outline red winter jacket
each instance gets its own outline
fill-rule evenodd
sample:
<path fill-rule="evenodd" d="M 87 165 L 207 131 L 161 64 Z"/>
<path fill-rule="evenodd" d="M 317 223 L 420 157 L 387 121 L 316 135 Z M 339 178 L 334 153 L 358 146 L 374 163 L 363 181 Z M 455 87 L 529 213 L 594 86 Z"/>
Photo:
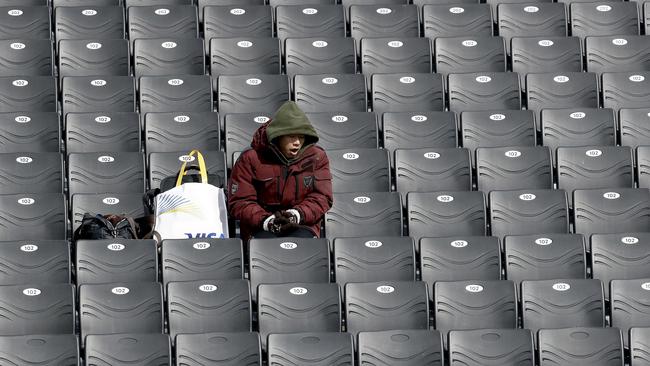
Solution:
<path fill-rule="evenodd" d="M 244 241 L 248 240 L 252 234 L 261 230 L 264 220 L 278 210 L 297 209 L 301 215 L 301 224 L 313 231 L 316 236 L 320 236 L 320 226 L 324 215 L 331 207 L 333 199 L 328 157 L 323 149 L 316 145 L 306 146 L 299 157 L 289 162 L 279 157 L 280 151 L 267 140 L 266 129 L 270 121 L 256 130 L 250 149 L 242 153 L 233 168 L 229 182 L 228 193 L 228 204 L 230 215 L 240 220 L 241 236 Z"/>

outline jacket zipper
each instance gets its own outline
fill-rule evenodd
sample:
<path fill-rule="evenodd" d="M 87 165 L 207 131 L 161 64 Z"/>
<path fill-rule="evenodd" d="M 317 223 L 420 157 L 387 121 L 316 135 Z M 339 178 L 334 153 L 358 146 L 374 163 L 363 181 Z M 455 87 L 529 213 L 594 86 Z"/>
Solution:
<path fill-rule="evenodd" d="M 294 175 L 295 181 L 295 201 L 297 202 L 299 198 L 299 185 L 298 187 L 299 182 L 298 175 Z"/>

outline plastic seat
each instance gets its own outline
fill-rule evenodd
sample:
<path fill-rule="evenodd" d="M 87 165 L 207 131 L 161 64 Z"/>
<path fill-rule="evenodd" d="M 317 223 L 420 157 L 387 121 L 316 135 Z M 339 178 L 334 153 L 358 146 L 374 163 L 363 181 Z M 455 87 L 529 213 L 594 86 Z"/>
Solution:
<path fill-rule="evenodd" d="M 161 258 L 162 272 L 162 281 L 165 286 L 172 281 L 224 280 L 239 279 L 243 278 L 243 248 L 241 240 L 236 238 L 224 239 L 213 239 L 202 238 L 198 239 L 168 239 L 163 241 Z"/>
<path fill-rule="evenodd" d="M 118 213 L 135 218 L 139 218 L 145 216 L 145 210 L 142 201 L 142 197 L 141 193 L 86 193 L 82 194 L 75 194 L 71 198 L 71 213 L 72 233 L 81 225 L 84 213 L 101 214 L 105 215 Z"/>
<path fill-rule="evenodd" d="M 79 343 L 77 336 L 72 334 L 62 334 L 58 335 L 53 334 L 49 335 L 4 336 L 0 338 L 0 356 L 8 362 L 18 365 L 19 364 L 34 365 L 44 362 L 47 364 L 62 364 L 75 366 L 79 365 L 80 350 Z"/>
<path fill-rule="evenodd" d="M 86 1 L 84 0 L 51 0 L 51 4 L 54 9 L 60 8 L 80 6 L 84 5 Z M 98 6 L 118 6 L 122 4 L 122 0 L 94 0 L 93 3 Z"/>
<path fill-rule="evenodd" d="M 254 134 L 261 124 L 268 122 L 273 114 L 273 111 L 269 112 L 234 113 L 227 114 L 224 119 L 224 128 L 225 144 L 227 167 L 231 168 L 235 162 L 234 155 L 250 148 L 250 144 Z"/>
<path fill-rule="evenodd" d="M 426 38 L 422 38 L 399 36 L 388 38 L 366 38 L 362 39 L 360 49 L 360 61 L 361 71 L 364 75 L 369 76 L 378 73 L 430 73 L 432 69 L 431 52 L 430 41 Z"/>
<path fill-rule="evenodd" d="M 193 365 L 196 359 L 200 359 L 206 362 L 212 362 L 217 365 L 232 365 L 243 364 L 262 365 L 261 353 L 262 354 L 260 338 L 258 333 L 246 332 L 229 332 L 225 333 L 183 334 L 176 336 L 175 357 L 179 364 L 184 364 Z M 219 341 L 226 345 L 225 347 L 214 347 L 214 341 Z"/>
<path fill-rule="evenodd" d="M 108 192 L 119 193 L 143 193 L 145 188 L 145 182 L 144 159 L 142 153 L 130 152 L 114 152 L 110 153 L 70 153 L 68 159 L 68 169 L 69 191 L 70 196 L 79 193 L 104 193 Z"/>
<path fill-rule="evenodd" d="M 391 179 L 391 175 L 390 164 L 387 150 L 381 149 L 359 149 L 354 148 L 342 150 L 330 150 L 328 153 L 332 178 L 332 190 L 336 193 L 359 192 L 363 191 L 378 192 L 390 191 Z"/>
<path fill-rule="evenodd" d="M 471 160 L 469 150 L 464 148 L 421 148 L 419 149 L 396 149 L 395 154 L 395 172 L 396 190 L 404 195 L 408 192 L 418 191 L 423 192 L 441 190 L 471 190 L 472 186 Z"/>
<path fill-rule="evenodd" d="M 380 115 L 386 112 L 439 111 L 443 111 L 445 107 L 445 99 L 442 76 L 437 74 L 409 73 L 398 73 L 396 74 L 376 74 L 372 76 L 371 81 L 372 108 L 374 112 Z"/>
<path fill-rule="evenodd" d="M 46 153 L 4 153 L 0 154 L 0 177 L 0 194 L 41 193 L 63 193 L 63 160 L 61 155 L 57 152 Z"/>
<path fill-rule="evenodd" d="M 650 114 L 650 108 L 620 108 L 618 117 L 620 136 L 620 146 L 628 146 L 632 148 L 636 148 L 643 145 L 650 145 L 650 129 L 647 122 Z"/>
<path fill-rule="evenodd" d="M 592 36 L 586 37 L 585 44 L 586 67 L 587 71 L 596 73 L 611 72 L 644 71 L 649 70 L 650 54 L 650 40 L 644 36 L 634 35 L 618 35 L 614 36 Z"/>
<path fill-rule="evenodd" d="M 498 15 L 497 27 L 500 36 L 504 38 L 506 44 L 506 48 L 510 50 L 511 38 L 516 37 L 539 36 L 554 37 L 565 37 L 568 35 L 567 28 L 567 16 L 564 4 L 548 2 L 547 3 L 541 2 L 533 4 L 529 2 L 521 3 L 509 3 L 509 1 L 504 1 L 498 5 L 497 11 Z"/>
<path fill-rule="evenodd" d="M 60 77 L 69 76 L 90 76 L 103 75 L 126 76 L 130 75 L 130 61 L 129 44 L 127 40 L 119 39 L 65 39 L 58 42 L 58 68 Z"/>
<path fill-rule="evenodd" d="M 275 9 L 276 15 L 275 19 L 276 25 L 277 37 L 281 40 L 297 37 L 345 37 L 346 33 L 346 25 L 343 6 L 337 5 L 329 3 L 307 4 L 301 1 L 300 4 L 290 5 L 278 5 Z"/>
<path fill-rule="evenodd" d="M 650 148 L 646 146 L 641 146 L 637 148 L 637 160 L 636 158 L 637 165 L 637 180 L 639 188 L 650 188 Z"/>
<path fill-rule="evenodd" d="M 76 251 L 76 285 L 89 284 L 95 284 L 117 282 L 156 282 L 158 277 L 157 250 L 155 240 L 150 240 L 105 239 L 107 240 L 79 240 L 75 243 Z"/>
<path fill-rule="evenodd" d="M 327 150 L 359 148 L 378 148 L 378 131 L 376 115 L 371 112 L 318 112 L 316 113 L 305 113 L 318 134 L 319 138 L 318 145 Z"/>
<path fill-rule="evenodd" d="M 335 193 L 333 207 L 325 215 L 324 224 L 327 238 L 359 236 L 402 236 L 402 206 L 399 192 L 359 192 L 355 193 Z"/>
<path fill-rule="evenodd" d="M 486 111 L 462 112 L 460 116 L 460 129 L 462 145 L 469 150 L 474 161 L 476 148 L 487 147 L 526 146 L 535 146 L 536 141 L 535 116 L 532 111 L 510 110 L 504 110 L 500 111 Z"/>
<path fill-rule="evenodd" d="M 329 37 L 315 35 L 311 38 L 289 38 L 285 40 L 284 48 L 285 50 L 285 67 L 287 75 L 292 76 L 296 75 L 319 74 L 327 73 L 338 74 L 350 73 L 353 74 L 357 71 L 355 48 L 354 40 L 347 38 L 329 36 Z"/>
<path fill-rule="evenodd" d="M 502 4 L 526 4 L 531 3 L 530 1 L 526 0 L 486 0 L 486 3 L 490 5 L 495 22 L 497 21 L 498 7 Z M 536 5 L 542 3 L 550 3 L 553 1 L 547 0 L 542 0 L 538 1 L 535 1 L 533 5 Z"/>
<path fill-rule="evenodd" d="M 220 140 L 220 131 L 218 114 L 214 112 L 190 112 L 174 113 L 172 112 L 160 113 L 151 112 L 145 116 L 145 127 L 144 131 L 145 147 L 147 153 L 189 151 L 196 149 L 202 151 L 219 150 L 221 145 Z"/>
<path fill-rule="evenodd" d="M 269 0 L 269 4 L 274 10 L 279 6 L 305 5 L 309 5 L 334 4 L 337 2 L 334 0 L 305 0 L 307 1 L 299 0 Z"/>
<path fill-rule="evenodd" d="M 549 147 L 553 155 L 558 147 L 563 146 L 609 145 L 613 146 L 615 143 L 616 131 L 616 124 L 613 110 L 608 108 L 568 108 L 564 109 L 544 109 L 541 113 L 541 126 L 543 145 Z"/>
<path fill-rule="evenodd" d="M 550 150 L 546 147 L 533 146 L 529 147 L 519 146 L 517 147 L 509 147 L 477 148 L 476 153 L 477 185 L 478 189 L 487 193 L 493 190 L 544 189 L 553 189 L 553 173 Z"/>
<path fill-rule="evenodd" d="M 492 15 L 488 4 L 481 4 L 465 1 L 458 3 L 443 4 L 436 1 L 434 4 L 427 4 L 422 7 L 422 22 L 424 30 L 424 36 L 433 39 L 440 37 L 478 36 L 489 35 L 493 33 Z"/>
<path fill-rule="evenodd" d="M 140 334 L 129 333 L 125 334 L 99 335 L 92 335 L 86 338 L 85 355 L 85 365 L 96 365 L 107 364 L 116 365 L 155 364 L 164 365 L 171 364 L 171 343 L 168 335 L 164 334 Z"/>
<path fill-rule="evenodd" d="M 294 80 L 293 92 L 296 104 L 305 112 L 326 112 L 330 111 L 343 112 L 367 112 L 367 98 L 364 75 L 358 74 L 320 74 L 318 75 L 295 75 Z"/>
<path fill-rule="evenodd" d="M 278 40 L 271 38 L 238 37 L 236 38 L 213 38 L 209 42 L 210 71 L 213 76 L 224 75 L 251 74 L 279 74 L 281 69 L 280 45 Z"/>
<path fill-rule="evenodd" d="M 630 343 L 628 335 L 630 327 L 646 327 L 650 325 L 647 315 L 650 313 L 650 302 L 647 293 L 650 286 L 647 281 L 647 277 L 640 279 L 619 279 L 611 281 L 610 286 L 611 326 L 620 329 L 623 335 L 624 343 L 626 346 Z"/>
<path fill-rule="evenodd" d="M 591 236 L 591 242 L 590 246 L 591 256 L 591 265 L 593 278 L 603 281 L 606 298 L 609 298 L 610 288 L 610 282 L 613 280 L 628 280 L 646 278 L 650 277 L 650 272 L 647 265 L 647 250 L 645 246 L 650 240 L 650 234 L 639 232 L 623 232 L 625 233 L 607 234 L 595 234 Z"/>
<path fill-rule="evenodd" d="M 187 160 L 191 162 L 195 160 L 187 155 L 189 151 L 181 152 L 169 152 L 153 153 L 149 154 L 148 169 L 148 182 L 150 189 L 154 189 L 159 188 L 162 180 L 171 176 L 177 176 L 182 163 Z M 208 172 L 211 174 L 216 174 L 222 178 L 222 182 L 226 183 L 226 158 L 223 151 L 207 150 L 209 151 L 202 151 Z"/>
<path fill-rule="evenodd" d="M 459 112 L 464 111 L 521 109 L 521 101 L 519 81 L 516 73 L 506 72 L 495 73 L 495 72 L 455 74 L 449 74 L 448 79 L 449 111 Z"/>
<path fill-rule="evenodd" d="M 615 109 L 613 111 L 618 111 L 623 108 L 647 108 L 648 88 L 650 81 L 650 71 L 632 71 L 630 72 L 622 72 L 604 73 L 602 76 L 602 93 L 603 107 Z"/>
<path fill-rule="evenodd" d="M 574 190 L 574 231 L 585 235 L 585 236 L 597 233 L 614 233 L 623 232 L 646 231 L 650 224 L 650 194 L 648 189 L 620 188 L 613 189 Z"/>
<path fill-rule="evenodd" d="M 350 34 L 351 38 L 355 39 L 358 48 L 362 39 L 372 37 L 419 37 L 418 11 L 417 6 L 409 4 L 407 5 L 374 4 L 370 5 L 351 5 L 348 10 L 349 14 Z"/>
<path fill-rule="evenodd" d="M 606 1 L 595 3 L 574 3 L 570 4 L 571 21 L 571 35 L 583 38 L 589 36 L 630 35 L 638 35 L 640 26 L 637 5 L 635 3 L 612 1 Z"/>
<path fill-rule="evenodd" d="M 580 72 L 583 70 L 581 44 L 579 37 L 551 36 L 523 37 L 513 36 L 511 40 L 511 57 L 512 71 L 519 73 L 521 80 L 525 81 L 526 74 L 531 73 L 572 72 Z"/>
<path fill-rule="evenodd" d="M 67 235 L 67 209 L 63 193 L 31 194 L 23 194 L 0 195 L 0 220 L 5 223 L 0 229 L 0 241 L 27 240 L 65 240 Z"/>
<path fill-rule="evenodd" d="M 3 258 L 0 285 L 66 283 L 70 283 L 71 279 L 70 254 L 70 244 L 64 240 L 38 240 L 36 241 L 12 241 L 0 243 L 0 254 Z"/>
<path fill-rule="evenodd" d="M 513 191 L 503 191 L 499 190 L 490 192 L 489 196 L 490 202 L 490 218 L 492 235 L 503 237 L 507 235 L 520 235 L 540 233 L 569 233 L 569 214 L 567 196 L 563 190 L 539 189 L 525 189 Z"/>
<path fill-rule="evenodd" d="M 136 112 L 136 95 L 134 78 L 127 76 L 70 76 L 63 78 L 62 85 L 62 99 L 63 115 L 72 112 L 100 112 L 104 111 L 117 112 Z"/>
<path fill-rule="evenodd" d="M 267 111 L 271 113 L 277 110 L 281 104 L 290 99 L 289 82 L 287 75 L 263 75 L 223 75 L 218 78 L 217 102 L 220 115 L 224 116 L 229 113 L 248 113 L 252 111 Z"/>
<path fill-rule="evenodd" d="M 646 355 L 648 350 L 647 341 L 648 337 L 650 337 L 650 328 L 646 327 L 635 327 L 630 330 L 630 365 L 635 366 L 645 366 L 650 364 L 650 361 Z"/>
<path fill-rule="evenodd" d="M 144 76 L 140 78 L 139 93 L 140 113 L 143 114 L 150 112 L 177 112 L 182 111 L 209 112 L 213 111 L 212 87 L 210 77 L 205 75 L 180 75 L 176 76 Z"/>
<path fill-rule="evenodd" d="M 77 153 L 111 151 L 139 152 L 141 148 L 140 145 L 140 118 L 138 114 L 134 112 L 113 112 L 103 111 L 101 112 L 79 113 L 67 113 L 65 120 L 65 144 L 67 153 Z"/>
<path fill-rule="evenodd" d="M 415 269 L 414 244 L 412 238 L 405 237 L 366 236 L 368 237 L 344 238 L 337 238 L 333 240 L 334 271 L 336 282 L 342 286 L 348 283 L 355 282 L 400 281 L 415 281 Z"/>
<path fill-rule="evenodd" d="M 49 39 L 36 40 L 20 38 L 16 38 L 9 40 L 0 40 L 0 51 L 4 55 L 0 61 L 0 76 L 28 75 L 37 76 L 49 76 L 53 75 L 54 58 L 53 52 L 52 43 Z"/>
<path fill-rule="evenodd" d="M 153 0 L 149 6 L 142 6 L 128 7 L 127 11 L 127 15 L 129 39 L 132 42 L 138 39 L 155 38 L 163 38 L 172 37 L 176 39 L 184 39 L 184 41 L 198 37 L 198 19 L 197 8 L 193 5 L 179 5 L 165 4 Z M 193 2 L 186 0 L 185 4 L 190 4 Z"/>
<path fill-rule="evenodd" d="M 50 9 L 44 1 L 37 5 L 24 1 L 17 0 L 9 3 L 3 1 L 0 5 L 0 39 L 28 38 L 31 39 L 50 39 L 51 34 L 50 31 L 51 26 L 50 21 Z"/>
<path fill-rule="evenodd" d="M 354 361 L 354 349 L 352 336 L 347 333 L 329 332 L 315 333 L 311 332 L 309 333 L 279 334 L 271 334 L 268 339 L 267 353 L 268 357 L 268 364 L 283 366 L 288 366 L 292 364 L 298 364 L 314 366 L 322 366 L 331 365 L 334 363 L 342 365 L 352 365 Z"/>
<path fill-rule="evenodd" d="M 27 0 L 23 1 L 19 0 L 2 0 L 2 4 L 1 2 L 0 5 L 5 6 L 16 6 L 20 5 L 27 6 L 46 6 L 48 5 L 46 0 Z"/>
<path fill-rule="evenodd" d="M 598 85 L 597 76 L 593 73 L 571 72 L 550 72 L 552 73 L 534 74 L 529 74 L 526 78 L 527 106 L 529 110 L 533 110 L 538 114 L 542 109 L 575 108 L 598 108 L 599 104 Z"/>
<path fill-rule="evenodd" d="M 125 37 L 125 22 L 124 9 L 120 6 L 100 6 L 96 0 L 91 8 L 86 4 L 79 3 L 74 6 L 61 6 L 55 7 L 54 20 L 54 35 L 57 41 L 65 39 L 86 39 L 90 38 L 103 39 L 121 39 Z"/>
<path fill-rule="evenodd" d="M 57 95 L 56 78 L 49 76 L 23 76 L 19 77 L 13 76 L 11 77 L 0 77 L 0 113 L 5 112 L 57 112 Z"/>
<path fill-rule="evenodd" d="M 441 148 L 451 148 L 457 146 L 457 135 L 456 118 L 455 114 L 451 112 L 431 111 L 419 111 L 417 112 L 390 112 L 384 113 L 382 120 L 383 130 L 383 144 L 384 148 L 390 151 L 392 157 L 395 150 L 401 148 L 428 148 L 433 146 Z"/>
<path fill-rule="evenodd" d="M 444 349 L 442 345 L 442 338 L 440 332 L 433 330 L 392 330 L 390 331 L 366 332 L 360 332 L 358 336 L 358 356 L 360 364 L 372 363 L 376 363 L 380 362 L 388 365 L 403 366 L 429 365 L 442 366 L 444 359 Z"/>
<path fill-rule="evenodd" d="M 126 8 L 135 7 L 149 6 L 160 5 L 187 5 L 192 4 L 192 0 L 122 0 Z"/>
<path fill-rule="evenodd" d="M 604 366 L 624 365 L 624 349 L 621 337 L 621 330 L 614 328 L 569 328 L 567 329 L 542 329 L 539 333 L 539 348 L 540 366 L 561 364 L 566 365 L 583 364 L 587 363 L 591 365 Z"/>
<path fill-rule="evenodd" d="M 234 4 L 223 6 L 206 6 L 203 10 L 203 21 L 204 39 L 235 37 L 271 37 L 273 31 L 272 10 L 270 6 L 264 5 L 262 1 L 258 4 L 246 4 L 238 1 Z"/>
<path fill-rule="evenodd" d="M 134 73 L 135 77 L 148 76 L 181 74 L 186 75 L 203 75 L 205 72 L 205 53 L 203 41 L 199 39 L 159 38 L 153 38 L 149 39 L 136 39 L 134 43 Z"/>
<path fill-rule="evenodd" d="M 60 152 L 60 126 L 59 117 L 56 112 L 14 112 L 12 113 L 0 113 L 0 136 L 11 136 L 9 138 L 0 139 L 0 152 L 4 153 L 19 152 Z"/>
<path fill-rule="evenodd" d="M 489 71 L 500 72 L 506 72 L 506 50 L 504 40 L 501 36 L 495 37 L 488 35 L 473 35 L 471 36 L 449 37 L 442 37 L 436 38 L 434 42 L 435 64 L 435 68 L 436 72 L 445 75 L 452 73 L 489 72 Z"/>
<path fill-rule="evenodd" d="M 480 330 L 465 330 L 449 332 L 450 366 L 457 366 L 463 365 L 470 366 L 505 366 L 523 365 L 534 366 L 535 350 L 532 333 L 526 329 L 482 329 Z"/>

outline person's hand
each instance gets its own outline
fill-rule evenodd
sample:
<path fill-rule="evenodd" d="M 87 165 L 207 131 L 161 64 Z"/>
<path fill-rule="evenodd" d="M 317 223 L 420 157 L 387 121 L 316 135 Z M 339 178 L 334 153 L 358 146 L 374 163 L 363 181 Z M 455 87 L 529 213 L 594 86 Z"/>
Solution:
<path fill-rule="evenodd" d="M 300 212 L 296 209 L 287 209 L 289 210 L 282 211 L 283 216 L 287 218 L 290 222 L 296 224 L 300 224 L 301 222 L 301 217 Z"/>
<path fill-rule="evenodd" d="M 263 230 L 270 232 L 277 235 L 281 233 L 281 227 L 284 225 L 289 224 L 289 219 L 284 216 L 281 212 L 277 211 L 272 215 L 271 215 L 264 220 L 263 225 Z"/>

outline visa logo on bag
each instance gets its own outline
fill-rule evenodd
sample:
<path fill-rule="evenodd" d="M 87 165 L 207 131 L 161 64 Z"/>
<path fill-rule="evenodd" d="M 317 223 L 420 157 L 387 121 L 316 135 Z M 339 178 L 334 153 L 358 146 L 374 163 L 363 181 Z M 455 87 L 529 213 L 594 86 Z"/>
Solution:
<path fill-rule="evenodd" d="M 185 233 L 183 234 L 187 235 L 188 239 L 197 238 L 217 238 L 217 237 L 217 233 L 196 233 L 196 235 L 194 237 L 192 233 Z M 218 238 L 222 238 L 221 239 L 225 238 L 225 235 L 222 233 Z"/>

